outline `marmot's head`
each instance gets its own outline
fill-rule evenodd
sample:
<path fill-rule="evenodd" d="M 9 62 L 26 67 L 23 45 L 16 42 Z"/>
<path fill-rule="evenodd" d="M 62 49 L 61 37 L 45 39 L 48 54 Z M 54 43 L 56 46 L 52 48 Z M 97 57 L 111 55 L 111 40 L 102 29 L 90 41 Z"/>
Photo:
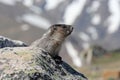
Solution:
<path fill-rule="evenodd" d="M 59 40 L 64 39 L 69 35 L 70 35 L 73 30 L 73 27 L 71 25 L 61 24 L 55 24 L 53 25 L 49 28 L 47 33 L 44 35 L 48 35 L 46 36 L 49 37 L 47 36 L 52 37 L 50 38 L 58 40 L 61 39 Z"/>
<path fill-rule="evenodd" d="M 69 36 L 73 30 L 73 27 L 69 25 L 61 24 L 56 24 L 52 25 L 42 37 L 42 38 L 36 41 L 31 45 L 39 48 L 42 49 L 43 49 L 48 52 L 51 53 L 49 54 L 53 56 L 58 55 L 60 49 L 62 44 L 67 36 Z"/>

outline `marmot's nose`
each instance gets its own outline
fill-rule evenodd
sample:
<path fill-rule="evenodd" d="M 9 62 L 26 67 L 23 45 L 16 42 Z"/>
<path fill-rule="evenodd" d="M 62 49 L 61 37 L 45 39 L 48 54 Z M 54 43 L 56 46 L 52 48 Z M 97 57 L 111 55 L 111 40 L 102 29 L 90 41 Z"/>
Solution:
<path fill-rule="evenodd" d="M 71 25 L 70 30 L 73 31 L 73 27 Z"/>
<path fill-rule="evenodd" d="M 73 31 L 73 27 L 70 25 L 68 25 L 68 28 L 71 33 Z"/>
<path fill-rule="evenodd" d="M 67 34 L 70 35 L 72 33 L 73 29 L 73 27 L 71 25 L 67 25 Z"/>

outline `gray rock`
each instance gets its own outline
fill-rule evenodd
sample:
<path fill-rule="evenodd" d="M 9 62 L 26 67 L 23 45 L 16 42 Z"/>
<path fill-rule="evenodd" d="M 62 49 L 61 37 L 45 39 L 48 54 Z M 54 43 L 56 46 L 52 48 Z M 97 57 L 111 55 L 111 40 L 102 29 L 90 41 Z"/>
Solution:
<path fill-rule="evenodd" d="M 87 78 L 82 74 L 76 71 L 66 63 L 63 60 L 60 64 L 56 63 L 54 59 L 46 52 L 42 50 L 36 50 L 35 48 L 27 47 L 23 47 L 27 45 L 18 44 L 20 43 L 18 41 L 16 42 L 7 38 L 0 38 L 2 45 L 0 44 L 1 47 L 0 52 L 0 80 L 87 80 Z M 15 47 L 17 46 L 24 46 L 22 47 Z M 23 41 L 22 43 L 24 44 Z M 14 47 L 16 48 L 13 48 Z"/>
<path fill-rule="evenodd" d="M 3 36 L 0 36 L 0 48 L 9 47 L 18 47 L 27 46 L 27 44 L 21 41 L 17 40 L 12 40 Z"/>

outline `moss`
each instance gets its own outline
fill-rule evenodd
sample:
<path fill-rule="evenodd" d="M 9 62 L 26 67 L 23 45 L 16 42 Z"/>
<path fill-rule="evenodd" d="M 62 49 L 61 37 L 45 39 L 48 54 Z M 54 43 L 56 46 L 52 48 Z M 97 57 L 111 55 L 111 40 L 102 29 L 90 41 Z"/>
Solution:
<path fill-rule="evenodd" d="M 32 74 L 39 71 L 36 71 L 38 70 L 32 69 L 30 70 L 26 70 L 25 73 L 28 74 Z"/>
<path fill-rule="evenodd" d="M 38 65 L 34 62 L 29 65 L 32 67 Z"/>
<path fill-rule="evenodd" d="M 31 51 L 25 50 L 27 51 L 23 50 L 25 51 L 17 51 L 16 54 L 20 56 L 28 54 L 31 54 Z"/>
<path fill-rule="evenodd" d="M 32 59 L 32 52 L 28 51 L 20 51 L 16 53 L 17 55 L 21 57 L 24 61 L 28 61 Z"/>
<path fill-rule="evenodd" d="M 7 64 L 4 68 L 5 70 L 10 68 L 9 67 Z"/>

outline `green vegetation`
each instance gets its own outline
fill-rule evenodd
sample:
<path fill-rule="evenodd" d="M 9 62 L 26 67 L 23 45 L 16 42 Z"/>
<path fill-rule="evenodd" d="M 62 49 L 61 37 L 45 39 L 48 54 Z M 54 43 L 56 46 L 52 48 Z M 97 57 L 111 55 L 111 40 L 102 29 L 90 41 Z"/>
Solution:
<path fill-rule="evenodd" d="M 78 69 L 81 70 L 79 71 L 85 74 L 88 78 L 90 80 L 97 80 L 103 78 L 102 74 L 103 76 L 103 71 L 106 70 L 120 70 L 120 52 L 113 52 L 108 54 L 107 54 L 103 56 L 96 58 L 93 59 L 93 64 L 92 62 L 91 66 L 86 66 L 82 68 Z"/>
<path fill-rule="evenodd" d="M 93 64 L 96 65 L 100 64 L 113 63 L 120 60 L 120 52 L 116 52 L 118 53 L 113 53 L 102 56 L 98 58 L 94 58 Z"/>

